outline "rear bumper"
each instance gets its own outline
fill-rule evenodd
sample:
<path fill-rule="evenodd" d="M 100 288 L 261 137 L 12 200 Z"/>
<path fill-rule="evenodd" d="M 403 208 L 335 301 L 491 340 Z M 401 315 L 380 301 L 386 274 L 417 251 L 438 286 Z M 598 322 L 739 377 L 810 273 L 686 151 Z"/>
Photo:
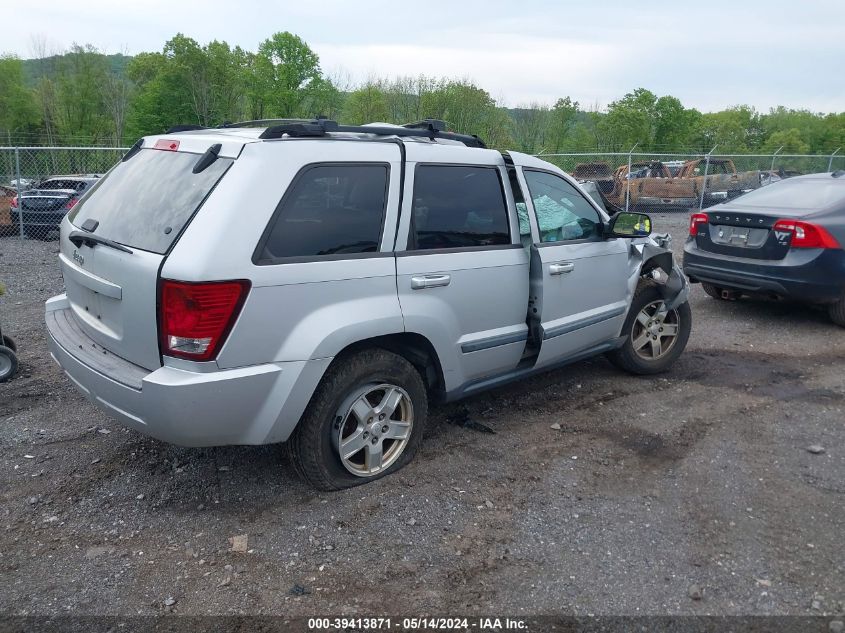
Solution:
<path fill-rule="evenodd" d="M 692 197 L 669 197 L 663 198 L 651 196 L 641 196 L 635 201 L 634 208 L 646 210 L 650 209 L 671 210 L 686 210 L 698 206 L 699 202 L 698 198 Z"/>
<path fill-rule="evenodd" d="M 49 347 L 52 356 L 79 390 L 93 403 L 127 426 L 142 433 L 173 444 L 195 447 L 246 444 L 267 444 L 286 440 L 293 430 L 331 359 L 265 364 L 228 370 L 194 371 L 168 366 L 150 371 L 108 353 L 97 345 L 77 325 L 64 294 L 48 300 L 46 317 Z"/>
<path fill-rule="evenodd" d="M 799 252 L 793 250 L 782 260 L 775 262 L 715 254 L 700 250 L 693 241 L 687 241 L 684 247 L 683 270 L 691 281 L 710 283 L 720 287 L 753 293 L 770 294 L 806 302 L 823 304 L 835 302 L 845 294 L 845 251 L 830 249 L 805 249 Z"/>
<path fill-rule="evenodd" d="M 58 230 L 59 226 L 67 213 L 65 210 L 53 211 L 34 211 L 27 209 L 23 211 L 23 218 L 22 222 L 25 227 L 45 227 Z M 10 215 L 11 223 L 18 226 L 21 222 L 21 213 L 19 209 L 11 211 Z"/>

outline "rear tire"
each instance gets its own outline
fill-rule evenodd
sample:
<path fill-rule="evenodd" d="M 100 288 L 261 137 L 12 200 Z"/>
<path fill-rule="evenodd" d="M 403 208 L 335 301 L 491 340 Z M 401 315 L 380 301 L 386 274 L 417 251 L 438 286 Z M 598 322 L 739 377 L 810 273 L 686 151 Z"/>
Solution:
<path fill-rule="evenodd" d="M 0 346 L 0 383 L 4 382 L 12 378 L 18 370 L 18 361 L 15 352 L 11 349 L 5 346 Z"/>
<path fill-rule="evenodd" d="M 683 351 L 688 341 L 692 325 L 691 309 L 686 301 L 661 317 L 659 310 L 664 302 L 659 290 L 653 285 L 643 285 L 636 292 L 621 332 L 626 338 L 622 347 L 605 355 L 617 367 L 633 374 L 646 375 L 664 372 L 674 363 Z"/>
<path fill-rule="evenodd" d="M 831 320 L 837 325 L 841 327 L 845 327 L 845 294 L 836 302 L 828 307 L 828 312 Z"/>
<path fill-rule="evenodd" d="M 383 349 L 374 348 L 354 353 L 336 360 L 318 385 L 296 429 L 286 444 L 288 453 L 298 473 L 315 488 L 326 491 L 343 489 L 367 483 L 399 470 L 412 460 L 421 443 L 428 410 L 426 387 L 418 370 L 403 357 Z"/>

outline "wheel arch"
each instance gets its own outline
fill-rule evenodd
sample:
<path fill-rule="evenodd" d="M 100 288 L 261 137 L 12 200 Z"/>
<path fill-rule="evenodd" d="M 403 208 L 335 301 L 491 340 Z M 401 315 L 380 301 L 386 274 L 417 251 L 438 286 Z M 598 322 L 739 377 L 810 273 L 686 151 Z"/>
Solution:
<path fill-rule="evenodd" d="M 444 392 L 444 376 L 441 362 L 433 344 L 423 335 L 412 332 L 401 332 L 370 337 L 349 344 L 338 353 L 333 363 L 341 361 L 344 357 L 364 349 L 373 348 L 381 348 L 403 357 L 419 371 L 431 395 L 437 396 Z"/>

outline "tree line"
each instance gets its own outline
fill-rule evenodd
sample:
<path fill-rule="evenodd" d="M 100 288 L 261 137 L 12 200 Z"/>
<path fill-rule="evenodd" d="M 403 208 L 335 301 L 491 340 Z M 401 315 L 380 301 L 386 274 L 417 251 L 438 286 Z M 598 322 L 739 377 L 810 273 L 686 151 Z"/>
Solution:
<path fill-rule="evenodd" d="M 565 95 L 552 104 L 530 103 L 514 108 L 503 107 L 483 88 L 469 80 L 429 77 L 371 78 L 357 85 L 342 75 L 328 76 L 321 67 L 318 55 L 297 35 L 281 31 L 264 40 L 254 52 L 216 40 L 203 45 L 179 33 L 167 42 L 160 52 L 145 52 L 132 57 L 104 54 L 91 45 L 75 45 L 60 55 L 40 54 L 26 61 L 12 55 L 0 55 L 0 144 L 127 146 L 140 136 L 161 132 L 175 124 L 221 125 L 225 122 L 272 118 L 309 118 L 319 114 L 350 124 L 373 122 L 405 123 L 426 118 L 444 119 L 453 130 L 480 136 L 490 145 L 532 153 L 577 152 L 626 152 L 636 145 L 639 152 L 706 152 L 716 145 L 720 153 L 739 152 L 827 153 L 845 144 L 845 113 L 821 113 L 777 107 L 764 114 L 744 104 L 714 113 L 685 107 L 678 98 L 637 88 L 603 108 L 585 107 Z"/>

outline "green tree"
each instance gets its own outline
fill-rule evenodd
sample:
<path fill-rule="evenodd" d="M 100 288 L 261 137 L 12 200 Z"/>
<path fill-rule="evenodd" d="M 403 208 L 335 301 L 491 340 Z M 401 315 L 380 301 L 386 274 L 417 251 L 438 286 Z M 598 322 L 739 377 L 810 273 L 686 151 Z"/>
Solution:
<path fill-rule="evenodd" d="M 385 121 L 388 117 L 388 111 L 384 91 L 380 83 L 374 80 L 368 82 L 347 96 L 343 112 L 345 122 L 356 125 L 380 121 Z"/>
<path fill-rule="evenodd" d="M 695 143 L 700 151 L 709 151 L 712 147 L 717 146 L 719 152 L 745 152 L 759 148 L 763 135 L 760 125 L 760 118 L 755 109 L 748 106 L 737 106 L 720 112 L 703 114 L 699 121 L 698 128 L 694 134 Z"/>
<path fill-rule="evenodd" d="M 574 131 L 578 121 L 578 111 L 579 105 L 577 101 L 572 101 L 570 97 L 566 96 L 557 100 L 551 109 L 549 119 L 548 144 L 548 151 L 555 152 L 563 150 L 572 139 Z"/>
<path fill-rule="evenodd" d="M 32 131 L 39 123 L 38 109 L 33 92 L 25 87 L 23 75 L 23 66 L 21 60 L 14 56 L 2 55 L 0 59 L 0 132 L 3 136 L 0 142 L 7 142 L 13 135 Z"/>
<path fill-rule="evenodd" d="M 771 134 L 761 148 L 763 153 L 773 153 L 780 148 L 782 153 L 787 154 L 806 154 L 810 152 L 810 145 L 804 141 L 800 130 L 796 128 L 786 130 L 779 130 Z"/>
<path fill-rule="evenodd" d="M 57 104 L 55 110 L 55 120 L 58 133 L 68 139 L 72 138 L 79 142 L 99 143 L 107 138 L 111 131 L 111 122 L 107 114 L 103 97 L 103 87 L 108 79 L 108 67 L 105 57 L 96 49 L 90 45 L 83 46 L 74 44 L 69 52 L 60 59 L 58 74 L 55 80 Z"/>
<path fill-rule="evenodd" d="M 598 122 L 598 128 L 608 148 L 614 151 L 623 151 L 637 144 L 644 149 L 650 149 L 655 135 L 655 109 L 657 98 L 655 94 L 648 90 L 639 87 L 631 93 L 627 93 L 620 100 L 612 102 L 608 107 L 607 114 Z"/>
<path fill-rule="evenodd" d="M 296 117 L 304 114 L 303 107 L 311 90 L 319 86 L 315 83 L 322 78 L 318 55 L 299 37 L 289 32 L 278 32 L 261 43 L 252 63 L 253 79 L 251 83 L 252 110 L 258 118 L 281 117 Z"/>
<path fill-rule="evenodd" d="M 684 108 L 680 100 L 671 96 L 662 96 L 656 100 L 653 110 L 654 123 L 653 130 L 653 137 L 650 144 L 650 149 L 658 149 L 679 151 L 690 146 L 694 132 L 698 124 L 701 115 L 697 110 Z"/>

